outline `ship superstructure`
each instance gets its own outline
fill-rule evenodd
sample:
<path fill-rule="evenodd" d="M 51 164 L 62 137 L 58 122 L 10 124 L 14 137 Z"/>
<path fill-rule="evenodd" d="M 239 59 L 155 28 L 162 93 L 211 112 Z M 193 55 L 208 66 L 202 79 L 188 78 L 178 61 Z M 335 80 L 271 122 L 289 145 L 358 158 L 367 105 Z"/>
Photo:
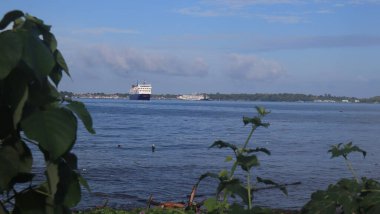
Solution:
<path fill-rule="evenodd" d="M 129 99 L 132 100 L 150 100 L 152 89 L 152 88 L 151 84 L 148 84 L 144 82 L 143 84 L 137 83 L 138 84 L 133 84 L 129 92 Z"/>

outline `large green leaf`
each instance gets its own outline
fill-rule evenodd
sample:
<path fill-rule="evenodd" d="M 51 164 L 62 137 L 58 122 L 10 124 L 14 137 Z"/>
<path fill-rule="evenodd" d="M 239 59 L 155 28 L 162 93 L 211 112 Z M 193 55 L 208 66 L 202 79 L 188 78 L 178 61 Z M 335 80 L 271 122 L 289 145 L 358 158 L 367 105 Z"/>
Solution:
<path fill-rule="evenodd" d="M 30 69 L 34 71 L 36 78 L 41 79 L 49 75 L 55 64 L 55 61 L 53 55 L 48 47 L 44 44 L 42 40 L 30 34 L 25 32 L 23 36 L 25 46 L 24 47 L 24 52 L 22 58 L 23 60 Z"/>
<path fill-rule="evenodd" d="M 57 189 L 54 200 L 55 204 L 59 205 L 63 205 L 67 207 L 72 207 L 79 203 L 81 196 L 80 182 L 79 181 L 78 174 L 74 171 L 71 168 L 65 161 L 61 161 L 58 165 L 58 171 L 59 181 L 56 185 Z"/>
<path fill-rule="evenodd" d="M 31 151 L 27 145 L 22 141 L 18 141 L 20 142 L 15 143 L 14 147 L 17 151 L 19 156 L 20 162 L 19 168 L 19 172 L 26 173 L 32 172 L 31 171 L 33 163 L 33 159 Z"/>
<path fill-rule="evenodd" d="M 47 205 L 45 201 L 46 197 L 47 196 L 38 191 L 32 189 L 27 190 L 27 191 L 17 194 L 15 198 L 15 209 L 13 213 L 18 214 L 46 214 L 45 210 L 48 205 Z"/>
<path fill-rule="evenodd" d="M 18 33 L 11 31 L 0 32 L 0 80 L 1 80 L 8 76 L 9 73 L 16 67 L 20 60 L 22 55 L 23 43 L 22 39 Z"/>
<path fill-rule="evenodd" d="M 7 27 L 10 23 L 23 16 L 24 16 L 24 13 L 22 11 L 16 10 L 12 10 L 14 11 L 11 11 L 5 14 L 3 18 L 0 22 L 0 30 L 2 30 Z"/>
<path fill-rule="evenodd" d="M 22 95 L 21 95 L 19 100 L 17 104 L 14 106 L 13 121 L 14 128 L 16 129 L 22 117 L 23 111 L 24 106 L 26 101 L 28 97 L 28 93 L 29 91 L 27 86 L 25 84 L 23 88 L 20 87 L 19 89 L 22 90 Z"/>
<path fill-rule="evenodd" d="M 71 148 L 74 143 L 76 139 L 77 121 L 74 115 L 68 110 L 64 108 L 55 108 L 42 111 L 37 111 L 31 115 L 21 122 L 21 126 L 25 133 L 27 137 L 31 139 L 36 141 L 44 151 L 48 152 L 49 158 L 54 160 L 61 156 L 65 153 Z"/>
<path fill-rule="evenodd" d="M 71 208 L 72 207 L 76 206 L 80 201 L 81 197 L 81 191 L 80 184 L 78 178 L 74 172 L 72 172 L 72 176 L 69 183 L 67 187 L 67 190 L 64 201 L 64 205 Z"/>
<path fill-rule="evenodd" d="M 19 155 L 15 149 L 13 147 L 9 146 L 4 146 L 0 145 L 0 192 L 2 192 L 5 190 L 7 190 L 12 179 L 14 177 L 18 174 L 19 168 L 19 164 L 20 160 L 19 159 Z"/>
<path fill-rule="evenodd" d="M 60 94 L 57 90 L 47 79 L 48 78 L 43 78 L 43 83 L 35 82 L 29 86 L 29 98 L 28 103 L 35 106 L 42 106 L 53 103 L 60 100 Z"/>
<path fill-rule="evenodd" d="M 76 101 L 67 101 L 70 103 L 65 106 L 68 108 L 72 111 L 81 119 L 83 123 L 86 128 L 90 133 L 95 134 L 95 131 L 92 126 L 93 126 L 93 124 L 91 116 L 87 110 L 84 104 L 80 102 Z"/>

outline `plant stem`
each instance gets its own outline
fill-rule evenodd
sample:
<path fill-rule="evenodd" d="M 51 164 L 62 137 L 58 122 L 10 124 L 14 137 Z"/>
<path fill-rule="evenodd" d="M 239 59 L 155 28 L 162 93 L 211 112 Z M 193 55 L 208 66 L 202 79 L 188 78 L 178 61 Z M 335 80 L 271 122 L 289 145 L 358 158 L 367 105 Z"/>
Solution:
<path fill-rule="evenodd" d="M 247 138 L 243 147 L 243 150 L 246 148 L 251 138 L 253 133 L 256 129 L 258 127 L 254 126 L 253 126 L 250 133 L 249 132 L 248 138 Z"/>
<path fill-rule="evenodd" d="M 247 185 L 248 201 L 248 209 L 251 210 L 252 208 L 251 192 L 250 179 L 250 174 L 248 171 L 247 176 Z"/>
<path fill-rule="evenodd" d="M 353 176 L 357 182 L 358 183 L 359 183 L 359 179 L 357 175 L 356 174 L 355 170 L 353 169 L 352 165 L 349 160 L 345 159 L 347 161 L 345 161 L 347 165 Z"/>
<path fill-rule="evenodd" d="M 253 133 L 257 127 L 255 126 L 253 126 L 247 138 L 243 147 L 242 148 L 243 151 L 247 146 L 253 134 Z M 230 179 L 233 176 L 237 166 L 237 162 L 235 161 L 234 165 L 232 166 L 230 174 Z"/>

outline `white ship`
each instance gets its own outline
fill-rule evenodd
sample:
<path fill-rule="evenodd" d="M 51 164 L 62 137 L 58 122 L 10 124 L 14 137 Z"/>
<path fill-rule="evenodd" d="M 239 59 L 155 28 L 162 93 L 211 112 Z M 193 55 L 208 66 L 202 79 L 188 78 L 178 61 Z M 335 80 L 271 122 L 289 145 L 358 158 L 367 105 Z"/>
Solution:
<path fill-rule="evenodd" d="M 205 94 L 189 94 L 191 95 L 187 94 L 189 95 L 183 95 L 177 96 L 177 99 L 184 100 L 198 101 L 201 100 L 209 100 L 209 97 Z"/>
<path fill-rule="evenodd" d="M 138 84 L 140 83 L 134 84 L 133 84 L 129 92 L 129 99 L 132 100 L 150 100 L 152 89 L 152 88 L 151 84 L 148 84 L 144 82 L 143 84 Z"/>

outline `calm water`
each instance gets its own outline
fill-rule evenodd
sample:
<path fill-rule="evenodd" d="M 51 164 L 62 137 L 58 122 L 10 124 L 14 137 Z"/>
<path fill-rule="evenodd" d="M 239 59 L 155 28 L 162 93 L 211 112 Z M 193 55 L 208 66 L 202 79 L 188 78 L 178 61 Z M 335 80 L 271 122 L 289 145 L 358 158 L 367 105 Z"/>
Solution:
<path fill-rule="evenodd" d="M 331 159 L 327 151 L 332 144 L 352 141 L 369 152 L 364 160 L 358 153 L 353 155 L 354 163 L 359 175 L 380 179 L 380 154 L 380 105 L 362 104 L 283 103 L 247 102 L 220 102 L 214 101 L 202 102 L 180 101 L 151 101 L 147 102 L 123 100 L 83 100 L 87 106 L 93 117 L 96 135 L 87 134 L 82 125 L 79 131 L 77 144 L 73 150 L 79 157 L 80 170 L 91 186 L 92 194 L 83 190 L 83 199 L 79 207 L 102 205 L 107 199 L 110 206 L 121 208 L 127 208 L 144 205 L 151 193 L 156 201 L 184 201 L 200 175 L 208 171 L 216 172 L 231 165 L 224 162 L 225 155 L 232 155 L 231 150 L 207 149 L 214 141 L 220 139 L 240 145 L 244 142 L 250 129 L 243 126 L 242 116 L 253 116 L 255 112 L 254 106 L 259 105 L 264 106 L 272 112 L 266 119 L 272 125 L 267 129 L 258 129 L 254 135 L 253 146 L 267 147 L 272 152 L 271 156 L 260 156 L 261 167 L 253 172 L 257 175 L 283 183 L 302 181 L 301 185 L 288 187 L 289 195 L 285 196 L 278 190 L 267 190 L 256 193 L 254 203 L 259 205 L 283 208 L 299 208 L 308 201 L 311 193 L 318 189 L 325 189 L 329 183 L 336 182 L 339 178 L 351 176 L 342 159 Z M 207 178 L 199 187 L 197 201 L 215 193 L 216 181 Z M 151 152 L 151 144 L 156 144 L 156 152 Z"/>

